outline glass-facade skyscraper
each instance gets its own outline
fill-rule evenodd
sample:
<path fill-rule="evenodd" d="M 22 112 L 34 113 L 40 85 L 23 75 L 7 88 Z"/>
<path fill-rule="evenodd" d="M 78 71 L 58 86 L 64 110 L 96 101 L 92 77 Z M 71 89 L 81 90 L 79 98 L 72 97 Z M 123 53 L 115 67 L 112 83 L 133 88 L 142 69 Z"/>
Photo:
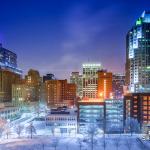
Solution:
<path fill-rule="evenodd" d="M 126 82 L 129 87 L 129 91 L 132 92 L 150 92 L 150 11 L 144 11 L 141 16 L 142 17 L 138 18 L 135 24 L 129 32 L 128 32 L 126 40 Z"/>

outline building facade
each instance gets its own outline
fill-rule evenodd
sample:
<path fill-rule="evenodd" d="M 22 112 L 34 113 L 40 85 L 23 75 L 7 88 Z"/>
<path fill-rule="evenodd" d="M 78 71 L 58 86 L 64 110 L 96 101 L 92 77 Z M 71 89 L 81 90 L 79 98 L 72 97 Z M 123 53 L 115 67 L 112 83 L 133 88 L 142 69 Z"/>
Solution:
<path fill-rule="evenodd" d="M 150 92 L 150 12 L 148 11 L 144 11 L 140 18 L 137 20 L 135 24 L 132 28 L 128 33 L 126 39 L 126 83 L 129 87 L 130 92 Z"/>
<path fill-rule="evenodd" d="M 150 93 L 131 93 L 133 94 L 126 95 L 124 98 L 124 121 L 129 118 L 132 117 L 130 118 L 135 118 L 140 123 L 141 127 L 144 125 L 150 124 Z"/>
<path fill-rule="evenodd" d="M 106 99 L 105 102 L 105 128 L 106 133 L 122 133 L 124 131 L 123 120 L 123 108 L 124 110 L 123 103 L 123 99 Z"/>
<path fill-rule="evenodd" d="M 92 100 L 94 99 L 86 99 L 88 100 L 83 100 L 79 101 L 77 107 L 78 105 L 78 131 L 79 133 L 83 133 L 87 131 L 89 127 L 93 125 L 98 128 L 102 130 L 104 130 L 104 102 L 103 102 L 98 99 Z"/>
<path fill-rule="evenodd" d="M 8 70 L 17 74 L 21 74 L 20 75 L 22 74 L 22 70 L 20 70 L 17 66 L 17 55 L 13 52 L 7 49 L 2 47 L 2 44 L 0 44 L 0 69 Z"/>
<path fill-rule="evenodd" d="M 37 102 L 41 99 L 40 94 L 41 93 L 40 90 L 41 88 L 40 87 L 42 82 L 41 79 L 39 72 L 36 70 L 31 69 L 27 72 L 29 73 L 25 76 L 25 84 L 26 88 L 28 91 L 28 101 L 32 101 L 31 102 L 33 101 Z"/>
<path fill-rule="evenodd" d="M 67 110 L 63 111 L 58 110 L 56 111 L 51 111 L 46 117 L 46 125 L 51 127 L 51 131 L 53 135 L 60 135 L 61 133 L 61 135 L 65 134 L 70 135 L 74 134 L 73 135 L 77 133 L 77 114 L 76 112 Z"/>
<path fill-rule="evenodd" d="M 10 121 L 20 118 L 21 115 L 20 108 L 16 107 L 8 106 L 4 106 L 2 103 L 0 106 L 0 119 L 7 120 L 8 121 L 9 120 Z"/>
<path fill-rule="evenodd" d="M 101 64 L 93 63 L 92 64 L 88 63 L 86 64 L 84 64 L 82 65 L 83 69 L 83 89 L 82 87 L 83 91 L 83 98 L 87 97 L 88 98 L 97 98 L 98 78 L 98 71 L 102 69 L 102 68 Z"/>
<path fill-rule="evenodd" d="M 113 90 L 113 95 L 115 99 L 118 99 L 123 98 L 124 91 L 125 81 L 125 75 L 120 73 L 118 74 L 113 74 L 112 82 Z"/>
<path fill-rule="evenodd" d="M 111 97 L 112 95 L 112 73 L 110 72 L 104 71 L 106 70 L 100 70 L 102 71 L 98 71 L 98 86 L 97 97 L 99 98 L 103 97 L 103 99 L 107 99 Z"/>
<path fill-rule="evenodd" d="M 55 106 L 71 106 L 71 105 L 73 106 L 75 102 L 76 94 L 76 86 L 75 84 L 67 83 L 67 80 L 49 80 L 45 81 L 45 92 L 46 100 L 48 104 L 48 105 Z"/>
<path fill-rule="evenodd" d="M 8 70 L 4 69 L 0 69 L 0 102 L 11 102 L 12 100 L 12 85 L 15 84 L 19 83 L 21 79 L 21 78 L 20 74 L 17 74 Z"/>
<path fill-rule="evenodd" d="M 70 78 L 70 83 L 72 83 L 76 84 L 76 89 L 77 87 L 76 94 L 77 96 L 81 98 L 82 98 L 82 75 L 79 74 L 79 72 L 72 72 Z"/>

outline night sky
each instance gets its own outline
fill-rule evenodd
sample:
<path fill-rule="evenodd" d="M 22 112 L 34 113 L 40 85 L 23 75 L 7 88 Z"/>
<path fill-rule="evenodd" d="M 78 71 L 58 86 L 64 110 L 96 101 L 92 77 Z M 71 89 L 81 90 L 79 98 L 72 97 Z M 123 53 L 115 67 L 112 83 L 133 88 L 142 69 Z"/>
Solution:
<path fill-rule="evenodd" d="M 80 71 L 82 63 L 89 61 L 90 62 L 100 62 L 107 70 L 115 72 L 124 72 L 125 56 L 125 39 L 127 31 L 131 28 L 135 21 L 141 14 L 145 10 L 150 9 L 150 0 L 17 0 L 0 0 L 0 42 L 3 43 L 3 47 L 7 48 L 17 53 L 18 57 L 18 66 L 26 73 L 28 69 L 33 68 L 39 70 L 41 75 L 49 72 L 55 74 L 57 78 L 68 78 L 72 71 Z"/>

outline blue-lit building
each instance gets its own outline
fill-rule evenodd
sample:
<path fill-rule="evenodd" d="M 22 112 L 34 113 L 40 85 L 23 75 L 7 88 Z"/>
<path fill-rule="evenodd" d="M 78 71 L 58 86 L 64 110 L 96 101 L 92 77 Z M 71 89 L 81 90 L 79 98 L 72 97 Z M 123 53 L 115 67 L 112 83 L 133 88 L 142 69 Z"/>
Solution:
<path fill-rule="evenodd" d="M 128 33 L 126 39 L 126 83 L 129 87 L 130 92 L 134 93 L 135 92 L 150 92 L 150 11 L 144 11 L 141 16 L 141 17 L 138 18 L 135 24 Z"/>
<path fill-rule="evenodd" d="M 9 50 L 6 49 L 2 47 L 2 44 L 0 44 L 0 103 L 3 102 L 12 102 L 12 85 L 17 83 L 21 81 L 22 70 L 18 69 L 17 64 L 17 55 Z"/>
<path fill-rule="evenodd" d="M 78 102 L 78 131 L 81 133 L 83 133 L 87 131 L 88 127 L 90 127 L 91 125 L 98 126 L 96 127 L 102 130 L 104 129 L 104 103 L 99 100 L 94 100 L 96 101 L 92 100 L 93 101 L 89 100 L 83 100 Z"/>
<path fill-rule="evenodd" d="M 106 99 L 105 102 L 105 129 L 106 133 L 119 133 L 123 132 L 123 111 L 124 113 L 123 109 L 124 111 L 123 103 L 123 99 Z"/>
<path fill-rule="evenodd" d="M 11 51 L 2 47 L 2 44 L 0 44 L 0 69 L 6 69 L 10 71 L 14 72 L 18 74 L 22 74 L 22 70 L 20 70 L 17 66 L 17 55 Z"/>

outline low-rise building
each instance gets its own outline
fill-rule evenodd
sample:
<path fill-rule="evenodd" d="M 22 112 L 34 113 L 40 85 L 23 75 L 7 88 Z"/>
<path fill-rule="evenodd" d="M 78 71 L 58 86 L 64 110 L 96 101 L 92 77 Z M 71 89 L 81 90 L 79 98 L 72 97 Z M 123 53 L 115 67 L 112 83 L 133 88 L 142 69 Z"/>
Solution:
<path fill-rule="evenodd" d="M 106 99 L 105 102 L 105 129 L 106 133 L 119 133 L 123 132 L 123 99 Z"/>
<path fill-rule="evenodd" d="M 50 126 L 51 132 L 54 134 L 67 134 L 71 135 L 72 134 L 76 134 L 77 132 L 77 114 L 75 110 L 73 109 L 69 110 L 65 110 L 61 109 L 57 110 L 52 109 L 48 114 L 46 117 L 46 126 Z"/>
<path fill-rule="evenodd" d="M 86 99 L 79 101 L 78 104 L 78 131 L 79 133 L 83 133 L 86 132 L 89 127 L 89 126 L 93 125 L 98 126 L 96 127 L 102 130 L 104 129 L 104 104 L 103 100 L 97 99 L 87 99 L 85 100 Z"/>
<path fill-rule="evenodd" d="M 129 94 L 124 97 L 124 121 L 129 118 L 132 118 L 137 119 L 137 120 L 140 124 L 141 128 L 144 125 L 150 125 L 150 93 L 131 93 L 133 94 Z"/>
<path fill-rule="evenodd" d="M 5 120 L 10 120 L 11 121 L 16 119 L 20 117 L 21 115 L 20 110 L 21 109 L 17 107 L 7 106 L 1 105 L 0 108 L 0 118 L 4 119 Z"/>

